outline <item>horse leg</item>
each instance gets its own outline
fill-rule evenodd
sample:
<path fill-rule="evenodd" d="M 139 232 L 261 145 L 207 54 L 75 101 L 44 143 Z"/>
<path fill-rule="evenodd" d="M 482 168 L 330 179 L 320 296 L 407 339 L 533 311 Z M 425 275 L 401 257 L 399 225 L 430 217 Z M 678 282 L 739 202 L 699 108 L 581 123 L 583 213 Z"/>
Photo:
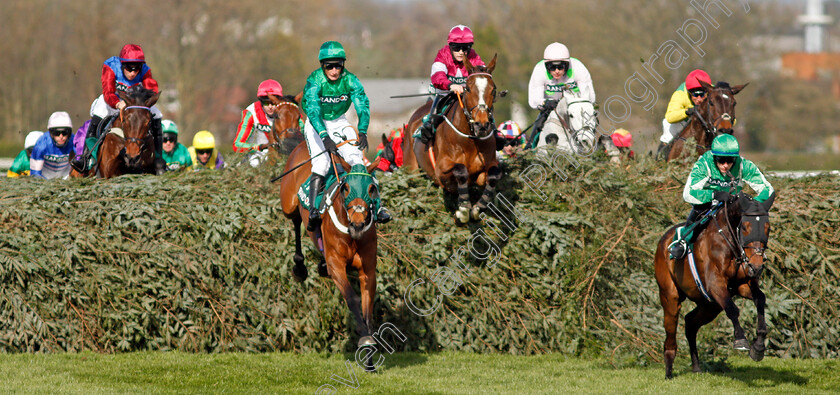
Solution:
<path fill-rule="evenodd" d="M 470 215 L 469 180 L 469 173 L 466 167 L 462 164 L 455 164 L 452 169 L 452 173 L 457 183 L 458 203 L 458 208 L 455 214 L 457 220 L 461 223 L 465 223 L 469 221 Z"/>
<path fill-rule="evenodd" d="M 308 274 L 307 269 L 304 264 L 304 257 L 302 253 L 301 239 L 300 230 L 302 219 L 298 217 L 293 219 L 294 232 L 295 236 L 295 253 L 293 258 L 295 265 L 293 268 L 293 276 L 297 282 L 303 282 L 307 278 Z"/>
<path fill-rule="evenodd" d="M 747 284 L 741 285 L 738 289 L 738 294 L 745 298 L 752 299 L 755 304 L 757 312 L 757 325 L 756 332 L 757 336 L 750 348 L 750 357 L 755 361 L 761 361 L 764 356 L 767 331 L 765 319 L 765 314 L 766 298 L 764 293 L 760 290 L 757 278 L 752 280 Z"/>
<path fill-rule="evenodd" d="M 471 209 L 471 216 L 474 221 L 478 221 L 480 213 L 486 210 L 487 206 L 491 202 L 495 195 L 496 186 L 502 174 L 501 170 L 498 166 L 494 166 L 487 170 L 487 184 L 481 197 L 477 204 Z"/>
<path fill-rule="evenodd" d="M 327 256 L 329 268 L 330 276 L 343 296 L 348 307 L 351 311 L 357 323 L 357 331 L 360 336 L 359 345 L 363 345 L 363 339 L 369 338 L 371 334 L 367 325 L 361 314 L 360 303 L 360 298 L 354 291 L 347 277 L 345 263 L 344 259 Z"/>
<path fill-rule="evenodd" d="M 373 308 L 376 290 L 376 270 L 375 255 L 366 257 L 364 263 L 358 253 L 355 258 L 354 266 L 359 267 L 359 271 L 360 291 L 362 295 L 361 300 L 362 317 L 367 328 L 372 328 L 372 322 Z M 371 345 L 376 343 L 372 336 L 366 336 L 359 339 L 358 346 Z"/>
<path fill-rule="evenodd" d="M 689 348 L 692 364 L 692 368 L 693 372 L 698 373 L 702 371 L 700 365 L 696 342 L 696 337 L 700 327 L 709 323 L 720 313 L 721 309 L 717 304 L 709 303 L 700 304 L 685 316 L 685 333 Z"/>
<path fill-rule="evenodd" d="M 739 322 L 739 316 L 740 312 L 738 308 L 735 304 L 731 296 L 727 295 L 721 302 L 719 299 L 718 303 L 723 306 L 723 308 L 727 316 L 733 324 L 734 346 L 735 349 L 744 351 L 749 349 L 749 344 L 745 336 L 744 331 Z"/>
<path fill-rule="evenodd" d="M 663 324 L 666 334 L 666 338 L 664 344 L 664 358 L 666 370 L 666 378 L 670 380 L 673 376 L 673 365 L 677 350 L 676 333 L 679 317 L 679 311 L 681 307 L 681 301 L 676 288 L 672 283 L 664 288 L 660 282 L 660 302 L 663 308 Z"/>

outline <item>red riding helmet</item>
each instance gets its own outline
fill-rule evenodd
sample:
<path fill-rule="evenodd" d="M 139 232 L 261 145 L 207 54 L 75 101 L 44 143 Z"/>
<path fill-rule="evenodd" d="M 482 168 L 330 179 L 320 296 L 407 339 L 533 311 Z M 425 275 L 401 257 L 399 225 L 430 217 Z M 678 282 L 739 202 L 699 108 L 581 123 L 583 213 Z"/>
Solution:
<path fill-rule="evenodd" d="M 283 95 L 282 88 L 281 84 L 275 80 L 269 79 L 260 83 L 257 94 L 258 97 L 268 96 L 270 94 L 281 96 Z"/>
<path fill-rule="evenodd" d="M 691 71 L 686 78 L 686 89 L 689 90 L 698 88 L 702 87 L 699 81 L 704 81 L 711 85 L 711 79 L 709 75 L 704 71 L 699 69 L 694 69 L 696 70 Z"/>
<path fill-rule="evenodd" d="M 139 45 L 133 44 L 126 44 L 121 50 L 119 56 L 120 61 L 123 63 L 129 62 L 134 63 L 136 62 L 145 63 L 145 59 L 143 50 Z"/>
<path fill-rule="evenodd" d="M 474 37 L 473 33 L 470 28 L 464 25 L 455 25 L 450 31 L 447 38 L 448 43 L 474 43 Z"/>

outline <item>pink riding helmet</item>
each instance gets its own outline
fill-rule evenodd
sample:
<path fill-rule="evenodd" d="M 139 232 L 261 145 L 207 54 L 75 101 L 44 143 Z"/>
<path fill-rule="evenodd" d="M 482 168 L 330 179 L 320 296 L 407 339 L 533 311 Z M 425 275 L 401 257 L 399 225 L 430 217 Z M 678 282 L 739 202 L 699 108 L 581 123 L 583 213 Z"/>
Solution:
<path fill-rule="evenodd" d="M 282 88 L 281 84 L 277 81 L 272 79 L 268 79 L 260 83 L 257 94 L 258 97 L 268 96 L 270 94 L 281 96 L 283 95 Z"/>
<path fill-rule="evenodd" d="M 455 25 L 450 31 L 447 38 L 448 43 L 474 43 L 474 37 L 473 33 L 470 28 L 464 25 Z"/>
<path fill-rule="evenodd" d="M 126 44 L 121 50 L 119 55 L 119 59 L 122 63 L 129 62 L 135 63 L 136 62 L 145 63 L 145 58 L 144 53 L 142 49 L 139 45 L 133 44 Z"/>

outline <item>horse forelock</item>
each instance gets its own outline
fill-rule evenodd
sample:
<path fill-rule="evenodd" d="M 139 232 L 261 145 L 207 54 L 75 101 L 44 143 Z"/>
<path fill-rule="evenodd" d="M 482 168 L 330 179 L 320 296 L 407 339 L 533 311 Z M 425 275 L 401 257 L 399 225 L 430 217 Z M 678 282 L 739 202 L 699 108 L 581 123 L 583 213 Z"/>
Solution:
<path fill-rule="evenodd" d="M 149 99 L 155 95 L 155 92 L 144 87 L 140 85 L 136 85 L 129 88 L 126 92 L 126 101 L 133 105 L 137 105 L 145 103 Z"/>

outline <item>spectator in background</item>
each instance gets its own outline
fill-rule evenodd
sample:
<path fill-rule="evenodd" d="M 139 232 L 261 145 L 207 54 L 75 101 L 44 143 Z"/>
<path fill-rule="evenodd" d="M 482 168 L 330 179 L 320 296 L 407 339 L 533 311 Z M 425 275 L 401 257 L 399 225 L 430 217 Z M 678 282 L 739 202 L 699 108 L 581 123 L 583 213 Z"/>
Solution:
<path fill-rule="evenodd" d="M 191 169 L 196 171 L 208 169 L 221 169 L 226 166 L 223 157 L 216 148 L 215 139 L 212 133 L 206 130 L 202 130 L 195 134 L 193 141 L 193 146 L 189 147 L 188 151 L 190 155 L 192 164 Z"/>
<path fill-rule="evenodd" d="M 516 157 L 525 149 L 526 145 L 525 138 L 518 124 L 511 120 L 509 120 L 502 123 L 497 129 L 503 145 L 497 154 L 500 159 L 508 159 Z"/>
<path fill-rule="evenodd" d="M 41 131 L 32 131 L 26 136 L 25 141 L 24 148 L 16 157 L 7 173 L 7 177 L 11 178 L 23 176 L 29 176 L 30 172 L 30 159 L 33 149 L 38 139 L 45 133 Z"/>
<path fill-rule="evenodd" d="M 163 156 L 167 171 L 174 171 L 186 169 L 192 166 L 192 162 L 191 155 L 186 146 L 178 142 L 178 127 L 172 120 L 162 120 L 163 139 L 162 142 Z"/>
<path fill-rule="evenodd" d="M 30 163 L 30 176 L 44 179 L 67 178 L 71 170 L 69 162 L 75 154 L 73 146 L 70 142 L 72 130 L 72 122 L 67 112 L 59 111 L 50 115 L 48 122 L 48 133 L 44 133 L 37 141 L 33 148 Z"/>

